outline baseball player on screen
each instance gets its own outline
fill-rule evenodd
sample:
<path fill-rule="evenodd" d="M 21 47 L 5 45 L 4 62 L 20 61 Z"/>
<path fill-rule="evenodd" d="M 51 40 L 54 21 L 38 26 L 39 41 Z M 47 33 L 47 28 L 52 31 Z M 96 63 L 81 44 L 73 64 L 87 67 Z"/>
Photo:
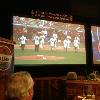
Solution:
<path fill-rule="evenodd" d="M 67 49 L 70 48 L 70 43 L 71 43 L 70 39 L 67 38 L 63 41 L 64 47 L 66 50 L 67 53 Z"/>
<path fill-rule="evenodd" d="M 35 51 L 38 52 L 39 50 L 40 38 L 38 35 L 35 35 L 33 39 L 33 40 L 35 44 Z"/>
<path fill-rule="evenodd" d="M 50 44 L 51 50 L 52 52 L 52 48 L 53 49 L 55 45 L 55 41 L 54 37 L 51 37 L 49 41 L 48 41 Z"/>
<path fill-rule="evenodd" d="M 78 38 L 75 37 L 74 40 L 74 44 L 75 52 L 78 52 L 79 46 L 80 43 Z"/>
<path fill-rule="evenodd" d="M 26 44 L 27 38 L 23 35 L 19 38 L 22 51 L 24 51 L 25 46 Z"/>

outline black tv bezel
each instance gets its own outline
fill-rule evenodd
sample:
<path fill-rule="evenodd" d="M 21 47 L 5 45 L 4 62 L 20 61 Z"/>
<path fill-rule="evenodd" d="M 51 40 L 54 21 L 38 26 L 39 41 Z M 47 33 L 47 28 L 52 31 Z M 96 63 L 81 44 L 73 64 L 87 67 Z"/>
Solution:
<path fill-rule="evenodd" d="M 87 23 L 76 22 L 72 21 L 71 23 L 73 24 L 77 24 L 84 25 L 85 33 L 85 41 L 86 57 L 86 64 L 49 64 L 51 65 L 43 64 L 44 65 L 40 64 L 35 64 L 28 66 L 30 65 L 14 65 L 14 68 L 15 72 L 18 71 L 25 70 L 30 72 L 33 76 L 38 76 L 36 77 L 40 76 L 38 77 L 45 76 L 62 76 L 67 75 L 65 74 L 69 71 L 75 71 L 79 74 L 84 74 L 86 75 L 91 72 L 92 68 L 93 61 L 92 60 L 90 56 L 92 56 L 92 51 L 89 52 L 89 51 L 91 48 L 91 46 L 89 44 L 90 42 L 91 44 L 91 39 L 88 39 L 87 36 L 89 35 L 87 35 L 88 33 L 91 38 L 91 34 L 89 34 L 90 30 L 89 32 L 90 28 L 90 25 L 86 24 Z M 32 18 L 31 16 L 22 15 L 18 14 L 13 14 L 12 19 L 14 15 L 15 16 L 18 16 Z M 87 45 L 87 41 L 89 40 L 89 42 Z M 88 48 L 89 46 L 90 46 L 90 48 Z"/>

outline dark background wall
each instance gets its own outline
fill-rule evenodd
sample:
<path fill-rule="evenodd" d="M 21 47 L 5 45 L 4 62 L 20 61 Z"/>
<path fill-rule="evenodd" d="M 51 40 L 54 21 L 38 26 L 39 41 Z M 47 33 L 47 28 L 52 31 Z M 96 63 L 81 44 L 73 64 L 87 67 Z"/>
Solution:
<path fill-rule="evenodd" d="M 23 70 L 27 70 L 34 74 L 36 76 L 53 76 L 60 75 L 58 76 L 64 75 L 69 71 L 75 71 L 79 73 L 80 74 L 84 73 L 85 74 L 90 73 L 88 72 L 93 71 L 93 68 L 97 70 L 99 70 L 99 65 L 93 65 L 92 56 L 92 47 L 90 31 L 90 26 L 93 25 L 100 25 L 100 21 L 99 16 L 100 18 L 99 10 L 100 12 L 99 1 L 97 0 L 93 1 L 89 0 L 87 1 L 83 0 L 79 1 L 81 0 L 31 0 L 13 0 L 11 4 L 11 2 L 5 4 L 5 2 L 2 2 L 3 7 L 1 7 L 0 12 L 0 36 L 9 39 L 11 39 L 13 34 L 12 31 L 12 16 L 14 15 L 27 16 L 31 16 L 31 11 L 32 9 L 44 11 L 49 11 L 55 13 L 71 14 L 73 16 L 73 20 L 74 24 L 76 22 L 81 23 L 85 25 L 86 33 L 86 41 L 87 59 L 87 64 L 85 65 L 52 65 L 55 67 L 51 68 L 51 65 L 41 66 L 43 67 L 39 66 L 34 67 L 34 69 L 30 66 L 31 67 L 27 69 L 27 67 L 19 67 L 15 66 L 15 71 Z"/>

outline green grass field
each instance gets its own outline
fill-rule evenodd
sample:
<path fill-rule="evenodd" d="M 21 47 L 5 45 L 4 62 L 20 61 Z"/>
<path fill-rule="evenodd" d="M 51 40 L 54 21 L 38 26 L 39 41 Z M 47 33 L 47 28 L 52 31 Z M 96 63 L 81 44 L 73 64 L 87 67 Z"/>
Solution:
<path fill-rule="evenodd" d="M 83 52 L 79 52 L 75 53 L 74 51 L 70 51 L 66 52 L 61 50 L 52 51 L 48 50 L 40 50 L 39 52 L 35 52 L 34 49 L 26 49 L 23 51 L 20 50 L 22 49 L 15 49 L 14 53 L 15 51 L 15 57 L 21 56 L 25 56 L 40 55 L 54 56 L 59 57 L 64 57 L 64 59 L 58 60 L 44 60 L 40 59 L 36 60 L 32 59 L 33 60 L 21 60 L 15 59 L 15 64 L 86 64 L 86 54 Z"/>

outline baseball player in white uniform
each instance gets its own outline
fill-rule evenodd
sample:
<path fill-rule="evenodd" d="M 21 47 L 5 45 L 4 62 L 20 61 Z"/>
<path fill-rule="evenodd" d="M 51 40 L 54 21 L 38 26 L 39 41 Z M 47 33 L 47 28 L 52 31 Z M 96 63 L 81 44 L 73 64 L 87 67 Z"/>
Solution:
<path fill-rule="evenodd" d="M 54 47 L 55 45 L 55 38 L 53 37 L 51 37 L 49 41 L 51 49 L 51 52 Z"/>
<path fill-rule="evenodd" d="M 79 43 L 80 45 L 79 39 L 75 37 L 74 41 L 74 45 L 75 51 L 76 53 L 79 48 Z"/>
<path fill-rule="evenodd" d="M 57 34 L 53 34 L 53 36 L 55 40 L 54 47 L 57 47 L 57 38 L 58 38 Z"/>
<path fill-rule="evenodd" d="M 24 50 L 26 43 L 27 38 L 23 35 L 19 38 L 20 41 L 21 49 Z"/>
<path fill-rule="evenodd" d="M 45 36 L 43 35 L 41 35 L 40 38 L 40 43 L 39 47 L 42 48 L 43 48 Z"/>
<path fill-rule="evenodd" d="M 68 39 L 66 39 L 63 41 L 64 47 L 66 50 L 67 53 L 67 49 L 70 48 L 70 43 L 71 43 L 70 39 L 66 38 Z"/>
<path fill-rule="evenodd" d="M 35 45 L 35 51 L 38 52 L 39 50 L 40 38 L 37 34 L 35 37 L 34 35 L 34 40 L 33 38 Z"/>

